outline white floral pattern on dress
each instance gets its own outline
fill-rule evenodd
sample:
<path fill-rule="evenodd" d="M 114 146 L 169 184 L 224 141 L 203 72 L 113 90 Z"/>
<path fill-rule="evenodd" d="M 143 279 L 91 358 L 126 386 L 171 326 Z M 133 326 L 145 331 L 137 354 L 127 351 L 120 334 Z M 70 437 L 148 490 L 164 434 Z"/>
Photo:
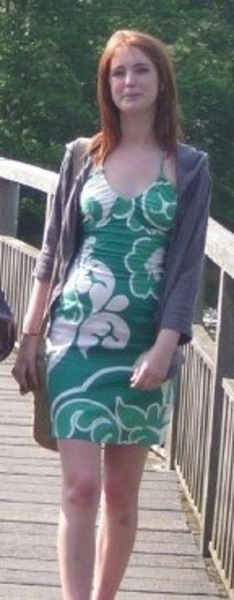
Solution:
<path fill-rule="evenodd" d="M 115 410 L 111 410 L 108 406 L 92 399 L 92 389 L 97 384 L 99 379 L 103 381 L 110 374 L 110 369 L 103 369 L 89 378 L 83 385 L 77 388 L 72 388 L 67 392 L 59 395 L 54 401 L 51 413 L 51 417 L 55 424 L 55 432 L 63 431 L 64 437 L 68 439 L 75 438 L 77 432 L 88 434 L 93 442 L 120 442 L 123 430 L 125 443 L 136 443 L 140 444 L 152 438 L 152 443 L 159 442 L 162 434 L 168 423 L 173 393 L 173 389 L 169 382 L 164 383 L 161 393 L 161 401 L 153 402 L 144 408 L 125 401 L 122 397 L 117 395 L 114 399 L 110 398 L 111 407 L 115 406 Z M 118 371 L 129 371 L 131 369 L 122 367 Z M 98 416 L 94 417 L 97 412 Z"/>
<path fill-rule="evenodd" d="M 57 309 L 56 314 L 56 320 L 50 332 L 50 340 L 47 345 L 47 353 L 50 358 L 48 367 L 50 371 L 62 358 L 71 344 L 77 344 L 83 356 L 87 357 L 89 349 L 97 345 L 112 349 L 126 348 L 130 335 L 129 327 L 122 317 L 117 314 L 125 310 L 129 303 L 128 299 L 125 295 L 115 294 L 116 280 L 110 268 L 102 262 L 92 258 L 92 253 L 95 242 L 95 237 L 86 239 L 81 261 L 79 261 L 79 270 L 76 262 L 73 266 L 68 281 L 64 286 L 63 297 L 63 310 Z M 76 327 L 72 329 L 73 336 L 70 335 L 69 321 L 73 319 L 69 307 L 69 302 L 75 299 L 72 295 L 76 293 L 75 304 L 77 308 L 74 315 Z M 90 315 L 86 317 L 82 308 L 81 296 L 87 294 L 91 304 Z M 65 320 L 69 323 L 67 329 L 63 327 Z M 57 347 L 57 352 L 53 352 L 53 346 Z M 61 331 L 63 331 L 62 342 L 61 345 Z"/>

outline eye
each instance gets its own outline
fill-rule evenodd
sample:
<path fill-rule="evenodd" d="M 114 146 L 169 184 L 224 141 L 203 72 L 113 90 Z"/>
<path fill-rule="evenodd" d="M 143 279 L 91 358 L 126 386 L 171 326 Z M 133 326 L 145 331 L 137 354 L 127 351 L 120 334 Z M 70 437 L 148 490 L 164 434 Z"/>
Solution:
<path fill-rule="evenodd" d="M 125 73 L 126 72 L 122 69 L 117 69 L 111 72 L 111 77 L 114 78 L 119 78 L 124 77 Z"/>
<path fill-rule="evenodd" d="M 149 68 L 146 66 L 139 66 L 135 68 L 135 72 L 141 74 L 141 73 L 145 73 L 149 72 Z"/>

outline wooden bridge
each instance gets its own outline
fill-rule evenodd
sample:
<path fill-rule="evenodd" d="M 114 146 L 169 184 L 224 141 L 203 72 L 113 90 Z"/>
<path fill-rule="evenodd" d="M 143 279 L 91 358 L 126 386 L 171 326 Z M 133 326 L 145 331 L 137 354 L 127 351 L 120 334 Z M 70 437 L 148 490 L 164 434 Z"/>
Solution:
<path fill-rule="evenodd" d="M 131 561 L 117 598 L 129 600 L 144 600 L 154 597 L 158 600 L 214 600 L 218 598 L 234 599 L 234 356 L 234 236 L 210 218 L 206 249 L 206 261 L 194 328 L 194 340 L 185 352 L 186 360 L 181 380 L 179 397 L 173 413 L 166 451 L 166 460 L 158 456 L 154 448 L 150 453 L 141 488 L 139 532 Z M 0 540 L 0 600 L 61 600 L 56 553 L 56 527 L 59 502 L 59 462 L 56 454 L 39 448 L 32 439 L 31 431 L 32 409 L 30 396 L 22 398 L 10 373 L 14 356 L 0 365 Z M 17 225 L 19 186 L 23 184 L 44 191 L 49 199 L 54 190 L 58 175 L 32 166 L 0 158 L 0 281 L 16 317 L 19 337 L 28 300 L 37 250 L 17 239 Z M 213 286 L 214 307 L 217 311 L 217 323 L 214 337 L 210 337 L 204 328 L 203 310 Z"/>

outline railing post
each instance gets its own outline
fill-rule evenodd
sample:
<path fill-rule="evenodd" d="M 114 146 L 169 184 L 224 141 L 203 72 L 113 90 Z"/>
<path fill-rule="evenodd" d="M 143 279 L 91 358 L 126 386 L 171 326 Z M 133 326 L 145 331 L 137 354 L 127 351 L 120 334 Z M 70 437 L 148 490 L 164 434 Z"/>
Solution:
<path fill-rule="evenodd" d="M 203 498 L 204 510 L 202 510 L 203 520 L 201 531 L 201 546 L 204 555 L 208 557 L 209 553 L 208 545 L 211 539 L 216 489 L 219 452 L 222 417 L 223 405 L 223 398 L 222 379 L 225 377 L 233 377 L 234 373 L 234 314 L 233 310 L 234 302 L 234 281 L 228 274 L 221 270 L 220 275 L 220 281 L 218 305 L 218 316 L 215 359 L 214 364 L 214 370 L 210 427 L 208 434 L 208 445 L 206 477 L 204 487 L 204 493 Z"/>
<path fill-rule="evenodd" d="M 199 287 L 197 295 L 196 300 L 194 311 L 193 323 L 196 324 L 202 324 L 205 304 L 205 290 L 206 280 L 207 262 L 207 258 L 208 257 L 204 256 L 202 270 L 200 280 Z"/>
<path fill-rule="evenodd" d="M 180 381 L 178 381 L 176 397 L 175 400 L 171 416 L 170 427 L 168 434 L 166 447 L 167 453 L 168 468 L 172 470 L 175 468 L 175 464 L 177 441 L 177 430 L 179 410 L 180 390 Z M 194 313 L 194 324 L 202 324 L 203 313 L 205 301 L 204 302 L 205 292 L 205 271 L 207 262 L 205 256 L 204 258 L 203 267 L 197 296 Z"/>
<path fill-rule="evenodd" d="M 167 462 L 167 466 L 169 470 L 174 470 L 175 468 L 176 451 L 177 445 L 177 430 L 179 410 L 180 390 L 180 379 L 178 379 L 176 393 L 174 404 L 171 415 L 170 425 L 167 438 L 166 444 Z"/>
<path fill-rule="evenodd" d="M 18 216 L 19 194 L 19 184 L 17 183 L 0 178 L 0 235 L 7 235 L 15 237 L 17 236 L 18 224 Z"/>

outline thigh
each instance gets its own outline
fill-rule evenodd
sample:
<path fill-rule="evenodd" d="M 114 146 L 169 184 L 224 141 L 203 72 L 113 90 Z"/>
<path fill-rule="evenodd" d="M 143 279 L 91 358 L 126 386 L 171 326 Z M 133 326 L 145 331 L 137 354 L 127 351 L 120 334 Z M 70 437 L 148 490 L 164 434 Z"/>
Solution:
<path fill-rule="evenodd" d="M 100 445 L 95 443 L 77 440 L 63 440 L 59 439 L 57 441 L 60 454 L 63 479 L 64 483 L 75 479 L 77 482 L 87 480 L 93 481 L 93 483 L 100 484 L 100 478 L 101 450 Z"/>
<path fill-rule="evenodd" d="M 144 468 L 148 453 L 148 447 L 141 445 L 106 445 L 104 452 L 104 469 L 103 473 L 104 487 L 108 487 L 112 485 L 123 489 L 127 495 L 132 496 L 137 495 Z"/>

